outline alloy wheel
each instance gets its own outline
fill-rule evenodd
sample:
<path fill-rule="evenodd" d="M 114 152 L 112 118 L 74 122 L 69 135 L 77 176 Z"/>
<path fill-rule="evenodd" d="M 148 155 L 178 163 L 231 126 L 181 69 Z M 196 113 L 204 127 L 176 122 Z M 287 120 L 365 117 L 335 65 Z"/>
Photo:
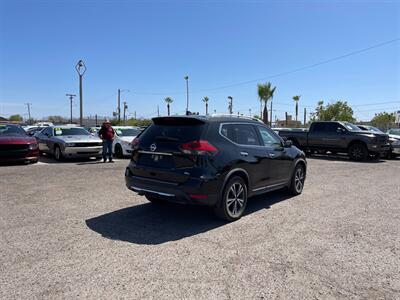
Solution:
<path fill-rule="evenodd" d="M 227 197 L 226 202 L 226 208 L 229 215 L 234 218 L 240 216 L 242 213 L 244 209 L 246 196 L 245 193 L 246 193 L 245 189 L 241 183 L 239 182 L 235 182 L 229 189 L 229 190 L 226 197 Z"/>
<path fill-rule="evenodd" d="M 301 167 L 297 168 L 297 169 L 295 173 L 295 188 L 297 193 L 301 193 L 304 185 L 304 172 L 302 168 Z"/>

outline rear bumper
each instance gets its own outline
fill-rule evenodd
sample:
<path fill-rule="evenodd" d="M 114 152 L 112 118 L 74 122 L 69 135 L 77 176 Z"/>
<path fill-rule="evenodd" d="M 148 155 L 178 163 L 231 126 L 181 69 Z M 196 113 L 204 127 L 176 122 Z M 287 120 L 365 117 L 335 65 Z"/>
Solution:
<path fill-rule="evenodd" d="M 210 206 L 215 206 L 219 198 L 219 193 L 210 193 L 210 186 L 207 181 L 195 178 L 191 178 L 181 184 L 162 181 L 133 175 L 128 167 L 125 172 L 125 179 L 127 188 L 141 195 L 147 195 L 170 202 L 184 204 L 190 204 Z"/>

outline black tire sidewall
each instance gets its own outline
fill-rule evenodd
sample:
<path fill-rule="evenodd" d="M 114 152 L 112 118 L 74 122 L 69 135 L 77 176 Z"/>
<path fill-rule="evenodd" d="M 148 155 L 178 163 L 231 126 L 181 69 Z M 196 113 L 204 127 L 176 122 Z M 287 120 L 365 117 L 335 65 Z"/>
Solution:
<path fill-rule="evenodd" d="M 119 158 L 123 157 L 123 153 L 122 146 L 120 144 L 116 144 L 115 149 L 115 153 L 118 158 Z"/>
<path fill-rule="evenodd" d="M 242 217 L 246 209 L 248 198 L 248 188 L 244 180 L 239 176 L 235 176 L 228 180 L 228 181 L 225 185 L 223 194 L 218 206 L 217 205 L 216 211 L 217 215 L 222 218 L 229 222 L 238 220 Z M 244 203 L 244 207 L 241 214 L 237 217 L 233 217 L 228 213 L 226 205 L 227 195 L 228 192 L 230 188 L 233 184 L 238 182 L 243 186 L 245 195 Z"/>
<path fill-rule="evenodd" d="M 60 146 L 56 145 L 54 148 L 54 158 L 59 161 L 62 160 L 63 156 L 62 158 L 62 154 Z M 57 148 L 59 152 L 59 157 L 57 157 Z"/>
<path fill-rule="evenodd" d="M 352 160 L 357 161 L 364 161 L 367 159 L 368 155 L 368 151 L 366 147 L 362 144 L 358 143 L 355 143 L 349 147 L 349 156 Z M 360 158 L 357 158 L 353 156 L 353 152 L 354 148 L 358 148 L 361 150 L 361 154 L 362 153 Z"/>
<path fill-rule="evenodd" d="M 293 195 L 300 195 L 302 192 L 304 188 L 305 180 L 306 173 L 305 168 L 303 165 L 299 164 L 298 163 L 294 169 L 291 181 L 290 188 L 290 193 Z M 296 189 L 295 184 L 295 179 L 296 173 L 299 168 L 301 168 L 303 171 L 303 175 L 304 177 L 302 190 L 299 193 Z"/>

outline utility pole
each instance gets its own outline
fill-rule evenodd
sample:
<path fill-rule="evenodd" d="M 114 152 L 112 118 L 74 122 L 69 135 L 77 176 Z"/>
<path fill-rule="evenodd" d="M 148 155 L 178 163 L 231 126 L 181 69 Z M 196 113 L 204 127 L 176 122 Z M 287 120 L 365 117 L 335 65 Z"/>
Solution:
<path fill-rule="evenodd" d="M 289 113 L 285 112 L 285 126 L 289 125 L 288 124 L 288 114 Z"/>
<path fill-rule="evenodd" d="M 270 127 L 272 127 L 272 111 L 273 103 L 271 102 L 273 102 L 271 98 L 270 109 Z"/>
<path fill-rule="evenodd" d="M 95 115 L 95 124 L 96 128 L 98 124 L 98 117 L 96 113 Z"/>
<path fill-rule="evenodd" d="M 70 101 L 70 121 L 71 125 L 73 121 L 72 122 L 73 117 L 72 110 L 73 102 L 73 98 L 77 96 L 74 94 L 68 94 L 67 92 L 66 96 L 69 97 Z"/>
<path fill-rule="evenodd" d="M 77 72 L 79 76 L 79 86 L 80 104 L 80 126 L 83 126 L 83 86 L 82 88 L 83 80 L 83 76 L 86 71 L 86 67 L 83 61 L 84 60 L 79 60 L 76 66 L 75 67 Z"/>
<path fill-rule="evenodd" d="M 304 109 L 304 127 L 306 124 L 306 106 Z"/>
<path fill-rule="evenodd" d="M 188 82 L 189 78 L 190 77 L 186 76 L 184 78 L 186 81 L 186 99 L 187 97 L 186 101 L 187 99 L 186 103 L 187 101 L 186 106 L 186 115 L 190 114 L 189 113 L 189 87 Z"/>
<path fill-rule="evenodd" d="M 128 108 L 126 101 L 123 102 L 124 106 L 123 117 L 124 124 L 126 124 L 126 111 Z"/>
<path fill-rule="evenodd" d="M 158 104 L 157 107 L 157 116 L 160 117 L 159 106 Z"/>
<path fill-rule="evenodd" d="M 119 88 L 118 90 L 118 93 L 117 106 L 118 119 L 118 123 L 120 123 L 121 119 L 121 115 L 120 111 L 121 113 L 120 104 L 120 96 L 121 92 Z"/>
<path fill-rule="evenodd" d="M 32 122 L 31 121 L 31 117 L 30 108 L 32 104 L 33 103 L 25 103 L 26 107 L 27 105 L 28 113 L 28 123 Z"/>
<path fill-rule="evenodd" d="M 249 117 L 251 117 L 251 109 L 249 109 Z"/>
<path fill-rule="evenodd" d="M 231 96 L 229 96 L 227 97 L 229 101 L 228 108 L 230 114 L 234 113 L 233 112 L 233 97 Z"/>
<path fill-rule="evenodd" d="M 134 112 L 134 119 L 136 120 L 137 119 L 136 110 Z"/>

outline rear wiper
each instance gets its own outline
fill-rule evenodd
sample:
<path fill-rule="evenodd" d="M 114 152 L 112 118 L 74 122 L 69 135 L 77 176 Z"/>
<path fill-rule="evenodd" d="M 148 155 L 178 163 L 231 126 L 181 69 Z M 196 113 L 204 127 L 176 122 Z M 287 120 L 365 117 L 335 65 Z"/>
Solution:
<path fill-rule="evenodd" d="M 162 136 L 157 136 L 156 135 L 155 140 L 160 141 L 179 141 L 179 139 L 177 138 Z"/>

